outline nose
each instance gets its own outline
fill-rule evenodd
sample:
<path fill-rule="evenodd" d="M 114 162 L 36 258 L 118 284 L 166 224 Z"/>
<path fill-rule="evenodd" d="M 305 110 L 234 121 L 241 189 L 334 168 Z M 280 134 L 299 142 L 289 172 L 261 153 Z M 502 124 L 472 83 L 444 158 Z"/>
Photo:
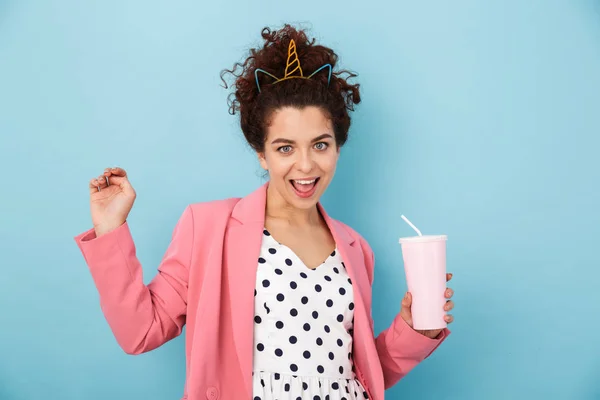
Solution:
<path fill-rule="evenodd" d="M 314 160 L 312 158 L 312 153 L 309 151 L 302 151 L 298 152 L 299 156 L 297 157 L 299 157 L 296 163 L 297 169 L 304 174 L 308 174 L 312 171 L 313 167 Z"/>

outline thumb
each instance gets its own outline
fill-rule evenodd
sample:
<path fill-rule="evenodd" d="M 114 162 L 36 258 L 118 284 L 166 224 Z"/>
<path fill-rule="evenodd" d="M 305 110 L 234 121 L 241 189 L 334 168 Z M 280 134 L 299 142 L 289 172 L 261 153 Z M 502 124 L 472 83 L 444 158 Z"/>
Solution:
<path fill-rule="evenodd" d="M 411 312 L 412 296 L 410 292 L 407 292 L 402 300 L 401 305 L 401 309 L 400 314 L 401 316 L 408 325 L 412 326 L 412 316 Z"/>
<path fill-rule="evenodd" d="M 112 185 L 116 185 L 120 187 L 126 194 L 130 194 L 135 192 L 127 176 L 119 176 L 113 175 L 109 177 L 109 183 Z"/>

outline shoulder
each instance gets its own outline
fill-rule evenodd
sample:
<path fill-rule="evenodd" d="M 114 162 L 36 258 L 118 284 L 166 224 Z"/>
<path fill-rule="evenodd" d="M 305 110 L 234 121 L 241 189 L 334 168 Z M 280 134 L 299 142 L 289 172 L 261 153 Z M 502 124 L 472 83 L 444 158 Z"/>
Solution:
<path fill-rule="evenodd" d="M 190 203 L 187 208 L 194 214 L 200 214 L 213 215 L 213 213 L 218 213 L 222 211 L 229 211 L 233 209 L 233 208 L 241 198 L 237 197 L 227 198 L 200 202 Z"/>
<path fill-rule="evenodd" d="M 367 240 L 359 233 L 354 229 L 345 223 L 338 220 L 334 220 L 336 224 L 344 230 L 345 230 L 348 235 L 360 244 L 361 248 L 372 255 L 372 250 Z"/>
<path fill-rule="evenodd" d="M 338 220 L 334 220 L 336 224 L 338 224 L 339 228 L 346 231 L 347 234 L 353 239 L 356 244 L 354 246 L 360 248 L 363 258 L 365 267 L 370 283 L 372 283 L 374 275 L 374 265 L 375 261 L 374 254 L 367 240 L 360 234 L 354 229 L 348 225 Z"/>
<path fill-rule="evenodd" d="M 240 199 L 235 197 L 228 198 L 189 203 L 183 211 L 180 217 L 180 224 L 189 225 L 201 224 L 205 226 L 210 226 L 210 224 L 206 224 L 207 220 L 217 221 L 221 218 L 224 219 L 228 218 L 233 209 Z"/>

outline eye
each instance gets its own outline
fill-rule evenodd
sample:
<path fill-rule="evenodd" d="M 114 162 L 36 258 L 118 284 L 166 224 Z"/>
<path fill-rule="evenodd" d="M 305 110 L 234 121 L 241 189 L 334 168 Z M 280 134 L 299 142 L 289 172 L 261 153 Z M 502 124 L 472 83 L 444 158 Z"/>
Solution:
<path fill-rule="evenodd" d="M 315 143 L 315 147 L 318 149 L 316 150 L 323 150 L 327 149 L 328 145 L 328 143 L 324 142 L 320 142 L 316 144 Z"/>
<path fill-rule="evenodd" d="M 286 146 L 282 146 L 277 149 L 277 151 L 283 153 L 287 153 L 291 151 L 291 146 L 287 145 Z"/>

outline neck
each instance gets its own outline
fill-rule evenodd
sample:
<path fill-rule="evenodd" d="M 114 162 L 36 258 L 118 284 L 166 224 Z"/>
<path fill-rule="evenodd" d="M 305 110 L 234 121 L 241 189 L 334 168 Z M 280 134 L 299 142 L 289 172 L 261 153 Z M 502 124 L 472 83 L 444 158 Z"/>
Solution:
<path fill-rule="evenodd" d="M 296 208 L 289 204 L 285 200 L 271 184 L 267 188 L 266 214 L 266 218 L 273 219 L 286 223 L 291 226 L 297 227 L 320 226 L 320 216 L 316 205 L 307 209 L 302 209 Z"/>

